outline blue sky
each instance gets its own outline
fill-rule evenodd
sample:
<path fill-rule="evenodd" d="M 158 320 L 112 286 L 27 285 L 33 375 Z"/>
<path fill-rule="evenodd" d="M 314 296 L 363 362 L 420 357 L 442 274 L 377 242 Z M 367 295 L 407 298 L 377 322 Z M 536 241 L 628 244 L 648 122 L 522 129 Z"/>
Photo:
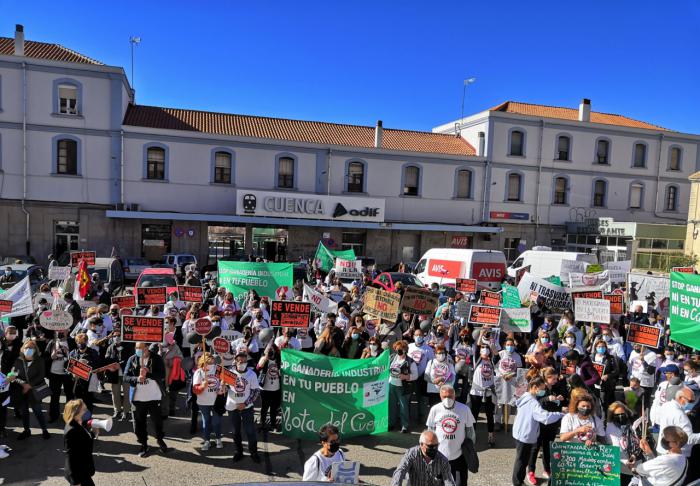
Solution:
<path fill-rule="evenodd" d="M 218 111 L 371 125 L 379 118 L 390 128 L 426 129 L 459 118 L 463 78 L 477 77 L 466 93 L 465 114 L 479 111 L 509 99 L 550 105 L 576 107 L 582 97 L 592 98 L 593 110 L 622 114 L 685 132 L 700 133 L 700 57 L 700 2 L 689 0 L 667 2 L 638 0 L 433 2 L 368 0 L 310 2 L 174 1 L 72 2 L 59 13 L 55 2 L 0 0 L 3 13 L 0 35 L 12 37 L 15 23 L 24 23 L 27 39 L 59 43 L 106 63 L 124 67 L 130 76 L 129 36 L 138 34 L 143 41 L 136 49 L 135 85 L 138 103 Z"/>

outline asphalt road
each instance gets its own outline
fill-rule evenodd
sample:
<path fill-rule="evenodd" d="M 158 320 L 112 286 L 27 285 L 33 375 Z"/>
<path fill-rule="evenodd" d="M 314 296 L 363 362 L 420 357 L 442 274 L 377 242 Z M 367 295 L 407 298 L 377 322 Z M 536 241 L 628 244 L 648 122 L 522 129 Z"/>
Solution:
<path fill-rule="evenodd" d="M 259 448 L 264 462 L 256 464 L 248 457 L 236 464 L 232 463 L 233 447 L 228 418 L 224 416 L 224 448 L 200 451 L 200 436 L 192 437 L 189 433 L 189 418 L 175 416 L 165 421 L 166 441 L 171 449 L 166 456 L 154 447 L 152 454 L 144 459 L 137 456 L 138 448 L 130 422 L 117 422 L 110 433 L 103 432 L 95 445 L 96 485 L 138 485 L 149 486 L 182 484 L 193 485 L 213 485 L 241 482 L 259 482 L 267 484 L 277 481 L 300 480 L 304 461 L 319 447 L 314 442 L 286 438 L 272 432 L 267 439 L 260 437 Z M 63 485 L 67 484 L 63 476 L 62 426 L 56 424 L 50 428 L 51 440 L 42 440 L 39 429 L 33 428 L 31 438 L 18 443 L 14 438 L 22 429 L 19 421 L 10 410 L 8 416 L 9 437 L 0 441 L 14 449 L 10 457 L 0 460 L 0 484 L 22 484 Z M 346 456 L 361 463 L 360 478 L 366 484 L 389 485 L 393 471 L 407 448 L 417 444 L 421 427 L 415 427 L 409 435 L 392 432 L 378 436 L 356 438 L 343 443 Z M 497 432 L 497 446 L 490 449 L 486 443 L 485 421 L 483 414 L 477 426 L 477 447 L 480 459 L 480 472 L 469 477 L 469 485 L 509 485 L 514 456 L 513 442 L 509 433 Z M 96 418 L 105 418 L 111 414 L 111 406 L 97 404 Z M 36 424 L 32 415 L 32 426 Z"/>

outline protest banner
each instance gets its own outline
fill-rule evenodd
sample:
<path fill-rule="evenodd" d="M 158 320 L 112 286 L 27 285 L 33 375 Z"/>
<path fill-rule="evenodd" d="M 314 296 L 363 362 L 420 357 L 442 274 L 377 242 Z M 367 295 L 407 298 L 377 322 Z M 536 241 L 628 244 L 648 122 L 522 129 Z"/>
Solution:
<path fill-rule="evenodd" d="M 472 304 L 469 311 L 468 322 L 472 324 L 486 326 L 500 326 L 501 314 L 502 309 L 499 307 L 493 307 L 475 304 Z"/>
<path fill-rule="evenodd" d="M 591 485 L 602 486 L 608 485 L 613 486 L 620 486 L 620 447 L 596 444 L 591 447 L 582 442 L 551 442 L 550 448 L 551 454 L 551 486 L 587 486 Z"/>
<path fill-rule="evenodd" d="M 592 364 L 595 370 L 597 371 L 599 376 L 601 377 L 605 374 L 605 370 L 606 366 L 605 364 L 595 363 L 597 362 L 592 362 Z"/>
<path fill-rule="evenodd" d="M 57 331 L 69 329 L 73 324 L 73 318 L 71 314 L 63 310 L 45 310 L 39 317 L 40 325 L 47 330 Z"/>
<path fill-rule="evenodd" d="M 499 292 L 495 292 L 483 290 L 481 289 L 479 302 L 483 305 L 488 306 L 495 307 L 499 307 L 501 304 L 501 295 Z"/>
<path fill-rule="evenodd" d="M 610 324 L 610 302 L 604 299 L 576 298 L 574 301 L 574 309 L 575 319 L 578 321 L 606 324 Z"/>
<path fill-rule="evenodd" d="M 84 260 L 88 266 L 95 266 L 96 251 L 71 251 L 70 254 L 72 267 L 77 267 L 82 259 Z"/>
<path fill-rule="evenodd" d="M 359 484 L 359 477 L 360 463 L 356 461 L 343 461 L 341 462 L 334 462 L 331 466 L 331 473 L 330 475 L 333 482 L 339 484 L 350 484 L 352 485 Z"/>
<path fill-rule="evenodd" d="M 242 302 L 247 292 L 253 288 L 261 297 L 266 296 L 272 299 L 277 298 L 277 289 L 284 286 L 291 288 L 293 284 L 293 264 L 285 263 L 267 263 L 226 261 L 218 260 L 218 279 L 219 285 L 224 287 L 231 293 L 238 302 Z"/>
<path fill-rule="evenodd" d="M 598 287 L 603 289 L 608 293 L 611 289 L 611 284 L 608 271 L 602 271 L 604 272 L 588 273 L 583 273 L 571 272 L 569 275 L 569 287 L 573 288 L 582 287 Z"/>
<path fill-rule="evenodd" d="M 71 273 L 71 267 L 67 266 L 60 266 L 54 265 L 48 267 L 48 280 L 58 280 L 62 281 L 67 279 Z"/>
<path fill-rule="evenodd" d="M 304 283 L 303 300 L 312 304 L 315 311 L 321 313 L 337 313 L 337 303 L 311 287 L 308 284 Z"/>
<path fill-rule="evenodd" d="M 167 301 L 167 287 L 136 287 L 136 300 L 139 306 L 164 305 Z"/>
<path fill-rule="evenodd" d="M 405 289 L 400 306 L 400 312 L 405 312 L 420 315 L 434 314 L 439 304 L 439 297 L 429 290 L 411 286 Z"/>
<path fill-rule="evenodd" d="M 2 299 L 8 301 L 13 301 L 12 310 L 2 314 L 3 318 L 19 317 L 31 314 L 34 311 L 32 303 L 32 294 L 29 277 L 27 276 L 8 289 L 2 292 Z"/>
<path fill-rule="evenodd" d="M 12 310 L 14 302 L 11 300 L 7 300 L 1 299 L 0 302 L 0 314 L 3 314 L 12 312 Z"/>
<path fill-rule="evenodd" d="M 503 299 L 502 308 L 517 308 L 521 307 L 520 297 L 517 288 L 508 284 L 504 283 L 501 285 L 502 291 L 502 301 Z"/>
<path fill-rule="evenodd" d="M 122 317 L 121 335 L 123 342 L 135 342 L 158 343 L 163 342 L 164 336 L 164 318 L 156 317 L 149 317 L 128 315 Z"/>
<path fill-rule="evenodd" d="M 581 287 L 577 288 L 567 289 L 571 295 L 573 303 L 578 299 L 582 298 L 589 299 L 603 299 L 604 293 L 603 291 L 598 289 L 592 288 L 584 288 Z"/>
<path fill-rule="evenodd" d="M 700 307 L 700 276 L 694 274 L 675 272 L 671 274 L 671 287 L 669 320 L 672 340 L 695 349 L 700 349 Z"/>
<path fill-rule="evenodd" d="M 400 305 L 401 295 L 397 293 L 393 293 L 371 287 L 367 287 L 364 296 L 363 312 L 379 318 L 393 322 L 397 320 Z"/>
<path fill-rule="evenodd" d="M 203 337 L 210 333 L 212 329 L 213 325 L 212 321 L 205 317 L 196 320 L 194 326 L 194 332 L 199 335 Z"/>
<path fill-rule="evenodd" d="M 624 308 L 623 295 L 621 294 L 606 293 L 602 297 L 610 302 L 610 314 L 614 316 L 618 316 L 624 313 Z"/>
<path fill-rule="evenodd" d="M 332 250 L 327 248 L 320 240 L 314 257 L 314 262 L 318 268 L 327 273 L 334 268 L 334 262 L 336 258 L 347 260 L 356 260 L 356 256 L 353 249 L 343 250 Z"/>
<path fill-rule="evenodd" d="M 295 438 L 317 440 L 319 427 L 328 422 L 338 426 L 341 437 L 347 438 L 382 433 L 388 431 L 389 352 L 385 351 L 376 358 L 360 359 L 345 359 L 287 349 L 282 349 L 282 435 Z"/>
<path fill-rule="evenodd" d="M 125 295 L 121 296 L 115 296 L 111 297 L 111 303 L 117 305 L 121 308 L 132 308 L 136 306 L 136 301 L 134 295 Z"/>
<path fill-rule="evenodd" d="M 307 302 L 283 301 L 272 301 L 270 312 L 270 326 L 277 327 L 308 328 L 310 319 L 311 308 L 311 304 Z"/>
<path fill-rule="evenodd" d="M 604 262 L 603 267 L 608 273 L 609 279 L 611 283 L 624 283 L 626 280 L 627 273 L 629 273 L 631 269 L 631 260 L 624 260 L 626 261 L 608 262 Z"/>
<path fill-rule="evenodd" d="M 565 287 L 555 285 L 543 279 L 535 277 L 531 273 L 526 273 L 522 278 L 518 286 L 518 290 L 521 302 L 529 299 L 531 292 L 536 292 L 544 301 L 545 306 L 555 312 L 567 310 L 571 307 L 571 299 Z"/>
<path fill-rule="evenodd" d="M 468 294 L 475 294 L 477 290 L 477 280 L 475 279 L 456 278 L 456 282 L 455 287 L 456 291 Z"/>
<path fill-rule="evenodd" d="M 225 338 L 221 337 L 217 337 L 212 340 L 212 346 L 216 353 L 220 355 L 226 354 L 230 352 L 230 343 Z"/>
<path fill-rule="evenodd" d="M 658 348 L 662 335 L 663 329 L 654 326 L 633 322 L 629 322 L 628 327 L 627 342 L 639 344 L 652 348 Z"/>
<path fill-rule="evenodd" d="M 179 300 L 183 302 L 202 303 L 203 299 L 203 287 L 199 286 L 178 286 L 178 294 Z"/>
<path fill-rule="evenodd" d="M 588 265 L 588 262 L 575 260 L 564 259 L 561 261 L 560 272 L 560 278 L 563 284 L 569 284 L 570 277 L 569 276 L 571 272 L 581 273 L 585 273 L 586 269 Z"/>
<path fill-rule="evenodd" d="M 686 267 L 672 267 L 671 272 L 671 273 L 675 272 L 682 273 L 688 273 L 693 274 L 694 272 L 694 267 L 690 266 Z"/>
<path fill-rule="evenodd" d="M 217 365 L 217 374 L 220 380 L 224 384 L 229 385 L 235 388 L 237 381 L 237 375 L 232 371 L 220 365 Z"/>
<path fill-rule="evenodd" d="M 340 258 L 336 258 L 334 267 L 336 274 L 336 278 L 351 279 L 353 280 L 362 278 L 362 260 L 348 260 Z"/>
<path fill-rule="evenodd" d="M 516 308 L 508 308 L 504 307 L 501 316 L 501 328 L 506 332 L 529 332 L 532 330 L 532 326 L 530 310 L 528 307 Z"/>
<path fill-rule="evenodd" d="M 465 300 L 460 300 L 455 303 L 454 310 L 454 316 L 457 318 L 465 318 L 469 316 L 470 303 Z"/>
<path fill-rule="evenodd" d="M 627 302 L 642 300 L 646 300 L 653 296 L 654 300 L 654 305 L 663 299 L 670 296 L 670 282 L 669 277 L 665 276 L 652 275 L 633 273 L 627 274 L 627 289 L 628 295 Z"/>
<path fill-rule="evenodd" d="M 519 284 L 522 278 L 525 274 L 530 272 L 531 268 L 531 264 L 521 268 L 517 270 L 516 271 L 515 286 L 517 287 Z"/>
<path fill-rule="evenodd" d="M 74 358 L 70 358 L 66 367 L 66 371 L 76 377 L 85 381 L 89 381 L 92 370 L 91 366 L 78 360 Z"/>

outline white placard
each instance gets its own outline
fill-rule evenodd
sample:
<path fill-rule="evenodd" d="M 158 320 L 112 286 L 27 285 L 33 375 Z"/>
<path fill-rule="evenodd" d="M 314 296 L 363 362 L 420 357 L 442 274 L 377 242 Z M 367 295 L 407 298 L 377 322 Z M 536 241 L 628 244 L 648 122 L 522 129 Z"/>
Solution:
<path fill-rule="evenodd" d="M 611 292 L 611 284 L 608 271 L 592 273 L 585 273 L 571 272 L 569 275 L 569 286 L 573 288 L 582 287 L 602 287 L 607 292 Z"/>
<path fill-rule="evenodd" d="M 574 310 L 576 321 L 591 322 L 605 324 L 610 324 L 610 301 L 603 299 L 576 298 L 575 301 L 575 308 Z"/>
<path fill-rule="evenodd" d="M 631 268 L 631 260 L 624 260 L 626 261 L 608 262 L 603 263 L 603 268 L 608 271 L 609 278 L 611 283 L 624 283 L 626 280 L 626 275 L 630 272 Z"/>
<path fill-rule="evenodd" d="M 670 296 L 670 281 L 669 276 L 659 276 L 633 273 L 629 273 L 627 279 L 628 301 L 642 300 L 647 298 L 653 291 L 656 305 L 663 299 Z"/>
<path fill-rule="evenodd" d="M 67 279 L 70 275 L 71 267 L 65 266 L 59 266 L 55 265 L 48 268 L 48 276 L 49 280 L 63 280 Z"/>
<path fill-rule="evenodd" d="M 532 328 L 531 316 L 529 307 L 522 307 L 520 308 L 503 308 L 501 316 L 501 326 L 504 332 L 530 332 Z"/>
<path fill-rule="evenodd" d="M 71 314 L 66 311 L 56 309 L 58 310 L 47 310 L 42 313 L 39 318 L 40 320 L 40 325 L 47 330 L 57 331 L 69 329 L 73 323 L 73 318 Z"/>
<path fill-rule="evenodd" d="M 563 259 L 561 260 L 560 275 L 560 279 L 563 284 L 568 284 L 569 280 L 569 276 L 571 272 L 585 273 L 587 267 L 589 263 L 585 261 Z"/>
<path fill-rule="evenodd" d="M 536 292 L 539 297 L 543 298 L 546 306 L 554 311 L 559 311 L 568 310 L 571 306 L 571 299 L 565 288 L 547 281 L 547 280 L 532 276 L 528 271 L 524 275 L 518 285 L 518 290 L 521 302 L 529 300 L 532 292 Z"/>
<path fill-rule="evenodd" d="M 314 289 L 305 283 L 304 282 L 303 301 L 311 303 L 316 312 L 327 313 L 337 313 L 337 304 L 327 297 Z"/>
<path fill-rule="evenodd" d="M 334 268 L 337 278 L 354 279 L 362 279 L 362 260 L 347 260 L 339 258 L 335 258 L 335 266 Z"/>

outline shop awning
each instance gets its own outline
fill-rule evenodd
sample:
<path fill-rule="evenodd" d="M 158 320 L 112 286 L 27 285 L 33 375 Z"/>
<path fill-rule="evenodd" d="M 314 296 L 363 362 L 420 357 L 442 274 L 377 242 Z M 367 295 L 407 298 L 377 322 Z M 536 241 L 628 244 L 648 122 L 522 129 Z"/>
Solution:
<path fill-rule="evenodd" d="M 176 221 L 202 221 L 207 222 L 282 226 L 298 226 L 365 229 L 394 230 L 434 231 L 447 232 L 488 233 L 492 234 L 501 233 L 504 228 L 489 226 L 445 224 L 435 223 L 371 222 L 359 222 L 318 219 L 284 218 L 227 215 L 213 214 L 138 211 L 106 210 L 106 217 L 118 219 L 169 220 Z"/>

